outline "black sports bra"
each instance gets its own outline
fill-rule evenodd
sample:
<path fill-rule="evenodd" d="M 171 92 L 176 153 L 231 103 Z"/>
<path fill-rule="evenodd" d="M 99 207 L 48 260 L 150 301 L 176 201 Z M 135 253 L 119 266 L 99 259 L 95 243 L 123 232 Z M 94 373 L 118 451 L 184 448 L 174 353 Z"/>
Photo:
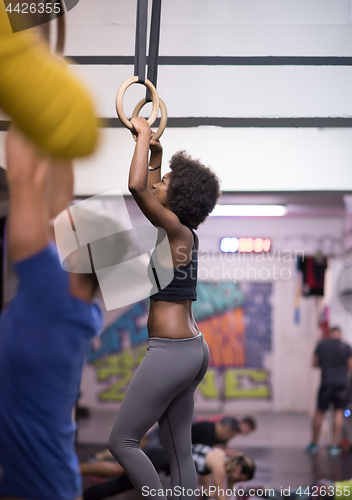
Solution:
<path fill-rule="evenodd" d="M 194 239 L 192 248 L 191 259 L 189 263 L 183 266 L 179 266 L 175 268 L 167 268 L 161 265 L 157 260 L 155 248 L 153 252 L 147 270 L 149 279 L 153 285 L 150 297 L 155 300 L 173 301 L 182 300 L 197 300 L 196 287 L 197 281 L 198 259 L 198 251 L 195 242 L 195 233 L 191 229 Z M 155 287 L 155 283 L 158 291 L 154 293 Z"/>

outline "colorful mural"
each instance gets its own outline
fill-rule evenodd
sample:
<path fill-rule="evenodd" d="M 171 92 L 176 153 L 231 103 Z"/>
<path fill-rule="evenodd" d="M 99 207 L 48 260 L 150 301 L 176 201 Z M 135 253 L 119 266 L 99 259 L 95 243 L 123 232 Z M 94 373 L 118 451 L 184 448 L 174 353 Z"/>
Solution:
<path fill-rule="evenodd" d="M 248 283 L 239 285 L 232 282 L 200 282 L 197 287 L 198 298 L 193 307 L 194 315 L 209 347 L 210 355 L 209 369 L 198 390 L 204 399 L 236 400 L 241 399 L 271 399 L 270 383 L 270 375 L 264 366 L 264 358 L 271 350 L 271 302 L 272 285 L 268 283 Z M 101 401 L 120 402 L 135 371 L 146 351 L 146 342 L 148 335 L 146 324 L 148 309 L 148 301 L 144 300 L 134 305 L 103 332 L 99 348 L 91 351 L 87 361 L 96 369 L 97 382 L 102 388 L 98 395 Z"/>

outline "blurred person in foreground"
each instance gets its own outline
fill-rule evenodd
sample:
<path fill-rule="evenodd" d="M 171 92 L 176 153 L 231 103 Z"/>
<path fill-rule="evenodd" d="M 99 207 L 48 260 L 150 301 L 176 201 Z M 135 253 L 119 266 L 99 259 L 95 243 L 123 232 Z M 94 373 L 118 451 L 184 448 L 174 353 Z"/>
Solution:
<path fill-rule="evenodd" d="M 21 132 L 13 128 L 7 136 L 7 178 L 9 190 L 8 249 L 19 280 L 16 295 L 0 315 L 0 500 L 74 500 L 81 497 L 81 479 L 78 460 L 74 447 L 75 426 L 72 421 L 72 410 L 78 395 L 82 368 L 93 338 L 102 327 L 102 316 L 99 306 L 92 300 L 98 285 L 95 274 L 77 274 L 64 271 L 60 263 L 57 248 L 53 241 L 52 218 L 65 210 L 72 199 L 73 187 L 72 164 L 53 159 L 39 151 Z"/>

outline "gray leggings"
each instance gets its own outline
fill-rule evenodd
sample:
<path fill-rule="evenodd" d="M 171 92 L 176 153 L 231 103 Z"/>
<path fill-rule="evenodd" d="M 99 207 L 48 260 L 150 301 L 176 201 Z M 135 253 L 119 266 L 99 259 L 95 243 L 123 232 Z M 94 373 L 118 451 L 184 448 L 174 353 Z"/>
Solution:
<path fill-rule="evenodd" d="M 137 491 L 145 497 L 151 489 L 155 489 L 158 500 L 166 500 L 166 496 L 159 496 L 158 491 L 162 490 L 160 479 L 151 461 L 139 447 L 142 438 L 154 423 L 158 421 L 160 428 L 161 441 L 170 466 L 171 486 L 194 490 L 196 486 L 196 473 L 191 451 L 191 429 L 194 407 L 194 392 L 207 370 L 209 359 L 208 347 L 201 333 L 197 336 L 187 339 L 179 339 L 149 338 L 147 352 L 130 383 L 120 408 L 109 438 L 108 447 L 116 459 L 124 469 Z M 192 498 L 192 496 L 182 495 L 177 499 Z"/>

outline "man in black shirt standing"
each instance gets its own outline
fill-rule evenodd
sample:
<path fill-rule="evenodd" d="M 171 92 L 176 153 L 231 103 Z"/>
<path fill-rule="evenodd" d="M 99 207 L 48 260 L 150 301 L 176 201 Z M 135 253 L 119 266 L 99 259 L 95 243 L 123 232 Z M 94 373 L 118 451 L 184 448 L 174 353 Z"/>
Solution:
<path fill-rule="evenodd" d="M 313 435 L 312 442 L 307 448 L 308 452 L 315 453 L 318 451 L 318 441 L 322 424 L 326 410 L 328 410 L 331 403 L 334 407 L 333 430 L 332 446 L 330 448 L 329 453 L 334 456 L 338 455 L 341 451 L 338 445 L 341 434 L 344 411 L 349 403 L 350 395 L 350 373 L 352 370 L 352 350 L 350 346 L 341 340 L 341 328 L 335 327 L 330 330 L 329 337 L 319 342 L 316 348 L 313 359 L 313 367 L 321 367 L 321 384 L 318 394 L 317 409 L 313 421 Z"/>

